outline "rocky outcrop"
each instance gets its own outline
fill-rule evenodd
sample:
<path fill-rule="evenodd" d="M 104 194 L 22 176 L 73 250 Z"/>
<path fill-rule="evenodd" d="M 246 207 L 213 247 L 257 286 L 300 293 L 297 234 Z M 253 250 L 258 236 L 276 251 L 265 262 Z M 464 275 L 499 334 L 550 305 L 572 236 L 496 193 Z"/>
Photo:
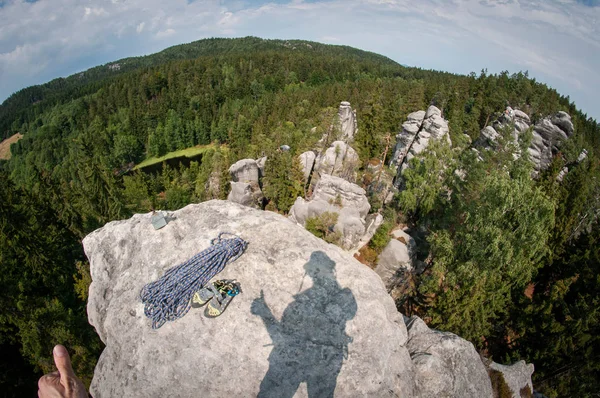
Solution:
<path fill-rule="evenodd" d="M 493 397 L 491 382 L 486 369 L 479 355 L 471 343 L 454 334 L 430 329 L 419 317 L 405 318 L 408 331 L 408 342 L 407 346 L 414 366 L 415 387 L 417 397 L 455 397 L 468 398 Z"/>
<path fill-rule="evenodd" d="M 378 257 L 377 265 L 375 271 L 382 279 L 388 291 L 391 291 L 405 280 L 407 273 L 413 271 L 413 259 L 416 253 L 416 244 L 414 239 L 405 232 L 399 229 L 392 232 L 392 238 L 388 244 Z"/>
<path fill-rule="evenodd" d="M 395 181 L 395 186 L 399 188 L 402 184 L 402 172 L 408 167 L 408 163 L 413 157 L 417 156 L 427 148 L 431 139 L 436 140 L 446 140 L 451 145 L 448 123 L 441 115 L 441 111 L 436 107 L 431 105 L 426 112 L 422 111 L 415 112 L 410 114 L 407 121 L 402 125 L 403 129 L 397 136 L 397 143 L 391 161 L 391 165 L 398 168 L 397 175 Z"/>
<path fill-rule="evenodd" d="M 414 112 L 408 115 L 406 122 L 402 124 L 402 130 L 396 137 L 396 145 L 390 164 L 395 167 L 401 166 L 411 146 L 419 131 L 425 116 L 425 111 L 420 111 Z"/>
<path fill-rule="evenodd" d="M 534 364 L 526 364 L 526 362 L 521 360 L 512 365 L 503 365 L 493 362 L 489 366 L 490 369 L 501 373 L 505 381 L 512 393 L 512 398 L 522 398 L 521 390 L 528 388 L 530 392 L 533 392 L 533 386 L 531 381 L 531 377 L 534 371 Z"/>
<path fill-rule="evenodd" d="M 258 184 L 259 178 L 259 167 L 257 161 L 253 159 L 242 159 L 233 164 L 229 169 L 229 172 L 233 182 L 239 182 L 254 183 Z"/>
<path fill-rule="evenodd" d="M 551 162 L 553 157 L 559 150 L 560 145 L 572 135 L 574 131 L 570 116 L 566 113 L 561 111 L 554 115 L 545 118 L 540 121 L 533 127 L 531 144 L 527 150 L 531 161 L 536 171 L 537 172 L 547 169 Z M 475 148 L 491 149 L 495 149 L 499 139 L 502 134 L 506 129 L 510 130 L 510 139 L 517 148 L 515 157 L 520 156 L 519 143 L 519 137 L 531 127 L 531 121 L 528 115 L 520 110 L 507 107 L 503 114 L 490 126 L 486 126 L 481 132 L 479 137 L 473 144 Z"/>
<path fill-rule="evenodd" d="M 92 280 L 88 304 L 89 319 L 106 345 L 98 362 L 91 387 L 94 398 L 117 397 L 178 397 L 273 396 L 350 396 L 357 397 L 414 396 L 413 369 L 406 345 L 407 333 L 402 318 L 377 275 L 336 246 L 328 244 L 278 214 L 250 209 L 231 202 L 209 201 L 168 213 L 172 221 L 158 232 L 151 227 L 150 214 L 139 214 L 126 221 L 113 222 L 87 236 L 83 243 L 90 262 Z M 218 275 L 219 279 L 238 279 L 243 292 L 233 300 L 223 315 L 214 319 L 205 318 L 201 309 L 192 309 L 184 317 L 152 331 L 138 296 L 141 288 L 148 282 L 155 280 L 171 267 L 189 258 L 209 245 L 209 241 L 223 231 L 236 233 L 249 242 L 246 253 Z"/>
<path fill-rule="evenodd" d="M 83 239 L 84 250 L 90 262 L 92 281 L 89 292 L 88 317 L 105 346 L 97 364 L 91 386 L 94 398 L 117 397 L 261 396 L 418 397 L 492 397 L 491 388 L 482 362 L 471 344 L 455 335 L 431 330 L 418 318 L 402 318 L 377 274 L 334 245 L 327 244 L 281 215 L 248 208 L 232 202 L 216 200 L 188 206 L 166 214 L 170 222 L 160 230 L 153 230 L 150 213 L 135 215 L 129 220 L 111 222 Z M 219 318 L 205 318 L 202 309 L 193 308 L 183 317 L 154 331 L 138 295 L 144 285 L 159 278 L 167 270 L 206 248 L 221 230 L 239 235 L 249 243 L 245 253 L 218 275 L 217 279 L 237 279 L 242 289 Z"/>
<path fill-rule="evenodd" d="M 339 123 L 338 127 L 341 133 L 341 140 L 348 143 L 352 142 L 357 131 L 357 124 L 356 111 L 351 108 L 351 104 L 346 101 L 342 101 L 339 106 L 338 115 Z"/>
<path fill-rule="evenodd" d="M 313 151 L 308 151 L 299 155 L 299 160 L 303 171 L 304 177 L 305 182 L 307 182 L 312 172 L 315 163 L 316 155 Z"/>
<path fill-rule="evenodd" d="M 324 174 L 316 185 L 311 199 L 297 198 L 289 213 L 290 219 L 304 227 L 307 219 L 313 217 L 317 217 L 326 212 L 339 214 L 334 230 L 340 232 L 342 236 L 341 246 L 348 250 L 355 250 L 357 246 L 369 228 L 374 226 L 367 225 L 366 218 L 370 208 L 364 189 L 339 177 Z"/>
<path fill-rule="evenodd" d="M 562 142 L 568 139 L 573 134 L 574 130 L 570 115 L 561 111 L 555 115 L 546 117 L 534 126 L 532 142 L 528 150 L 530 157 L 536 171 L 544 170 L 550 165 L 553 156 L 557 153 Z"/>
<path fill-rule="evenodd" d="M 357 170 L 359 166 L 359 159 L 358 155 L 354 149 L 343 141 L 334 141 L 328 149 L 317 158 L 314 169 L 318 174 L 318 176 L 325 174 L 340 177 L 348 181 L 352 182 L 356 181 Z"/>
<path fill-rule="evenodd" d="M 230 201 L 251 207 L 258 208 L 262 208 L 262 202 L 264 197 L 260 186 L 259 179 L 264 173 L 264 165 L 266 161 L 266 157 L 257 160 L 251 159 L 242 159 L 232 165 L 229 170 L 231 177 L 231 188 L 227 198 Z"/>

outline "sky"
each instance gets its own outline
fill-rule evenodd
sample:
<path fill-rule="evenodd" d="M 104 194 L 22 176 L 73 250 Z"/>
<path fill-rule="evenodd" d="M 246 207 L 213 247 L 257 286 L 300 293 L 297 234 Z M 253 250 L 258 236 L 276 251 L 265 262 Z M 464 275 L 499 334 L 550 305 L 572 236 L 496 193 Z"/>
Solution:
<path fill-rule="evenodd" d="M 529 75 L 567 95 L 589 116 L 600 119 L 600 0 L 324 0 L 277 0 L 273 1 L 213 0 L 0 0 L 0 102 L 21 88 L 41 83 L 126 57 L 150 54 L 170 46 L 210 37 L 231 37 L 256 36 L 264 38 L 299 39 L 352 46 L 384 55 L 402 64 L 463 74 L 480 71 L 485 68 L 491 73 L 529 71 Z"/>

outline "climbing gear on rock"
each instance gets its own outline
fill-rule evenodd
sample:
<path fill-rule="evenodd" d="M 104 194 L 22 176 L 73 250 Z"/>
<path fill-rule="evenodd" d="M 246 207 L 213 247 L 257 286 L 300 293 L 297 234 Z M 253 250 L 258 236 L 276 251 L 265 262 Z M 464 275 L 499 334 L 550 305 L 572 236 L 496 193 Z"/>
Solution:
<path fill-rule="evenodd" d="M 217 274 L 222 271 L 226 264 L 234 261 L 242 255 L 249 243 L 234 234 L 222 232 L 219 236 L 211 241 L 211 246 L 183 263 L 170 269 L 159 279 L 144 286 L 140 293 L 140 297 L 144 305 L 144 312 L 147 317 L 152 319 L 152 329 L 159 329 L 166 321 L 173 321 L 185 315 L 190 309 L 193 295 L 211 279 Z M 222 235 L 233 235 L 232 239 L 223 239 Z"/>
<path fill-rule="evenodd" d="M 167 222 L 162 212 L 157 212 L 153 211 L 151 219 L 151 222 L 155 230 L 161 229 L 162 228 L 167 225 Z"/>
<path fill-rule="evenodd" d="M 223 313 L 233 298 L 241 292 L 240 284 L 234 280 L 220 280 L 213 283 L 212 285 L 214 289 L 214 294 L 205 310 L 205 316 L 212 318 L 219 316 Z"/>

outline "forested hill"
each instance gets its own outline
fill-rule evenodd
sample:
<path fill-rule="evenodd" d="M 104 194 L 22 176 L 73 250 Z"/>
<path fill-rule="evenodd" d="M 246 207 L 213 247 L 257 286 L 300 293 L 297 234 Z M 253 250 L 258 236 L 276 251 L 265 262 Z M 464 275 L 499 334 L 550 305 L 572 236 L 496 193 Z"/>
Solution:
<path fill-rule="evenodd" d="M 428 170 L 413 173 L 415 185 L 405 191 L 416 195 L 411 205 L 396 198 L 380 212 L 386 216 L 377 245 L 380 249 L 390 240 L 388 232 L 402 221 L 430 234 L 421 246 L 424 251 L 430 246 L 438 251 L 427 257 L 429 285 L 416 281 L 409 295 L 416 311 L 433 326 L 462 334 L 493 359 L 524 359 L 535 364 L 534 385 L 541 382 L 549 396 L 583 396 L 599 388 L 600 316 L 600 231 L 597 220 L 600 191 L 600 126 L 561 94 L 523 73 L 457 75 L 402 66 L 382 56 L 352 48 L 296 40 L 210 39 L 173 47 L 155 55 L 119 60 L 66 78 L 18 91 L 0 106 L 0 136 L 7 137 L 20 133 L 24 137 L 11 146 L 12 158 L 0 162 L 0 305 L 0 345 L 7 354 L 0 363 L 0 385 L 9 397 L 33 395 L 38 375 L 51 369 L 53 344 L 67 342 L 72 350 L 76 373 L 89 382 L 102 345 L 87 322 L 85 307 L 90 276 L 80 240 L 88 233 L 110 221 L 155 209 L 178 209 L 190 203 L 228 197 L 231 165 L 241 159 L 267 156 L 264 206 L 285 215 L 297 197 L 309 193 L 295 159 L 335 130 L 339 101 L 351 102 L 359 127 L 351 143 L 362 163 L 357 181 L 368 189 L 368 164 L 377 164 L 410 113 L 435 105 L 448 124 L 453 149 L 431 155 L 427 163 L 454 176 L 447 160 L 471 173 L 465 184 L 448 186 Z M 481 151 L 481 162 L 473 160 L 455 148 L 479 137 L 482 130 L 504 113 L 508 106 L 527 114 L 531 127 L 562 110 L 570 115 L 574 133 L 535 180 L 527 162 L 516 162 L 509 152 Z M 527 273 L 491 263 L 487 244 L 478 245 L 478 258 L 463 258 L 464 248 L 474 242 L 491 242 L 509 266 L 519 258 Z M 165 156 L 194 156 L 180 167 L 158 167 L 151 172 L 134 169 L 139 163 L 161 165 Z M 497 272 L 495 291 L 477 277 L 482 266 Z M 545 215 L 538 220 L 520 206 L 533 196 Z M 516 238 L 514 232 L 533 231 L 540 237 L 534 246 Z M 557 175 L 567 165 L 571 170 L 559 185 Z M 496 226 L 496 220 L 508 219 L 506 229 L 481 227 Z M 523 296 L 523 284 L 534 287 L 535 295 Z M 587 149 L 588 159 L 575 166 L 581 150 Z M 477 282 L 466 291 L 464 273 Z M 532 229 L 518 229 L 522 217 Z M 497 199 L 504 206 L 501 211 L 493 207 Z M 480 207 L 484 197 L 490 208 Z M 444 287 L 442 280 L 457 282 Z"/>
<path fill-rule="evenodd" d="M 265 40 L 253 37 L 236 39 L 215 38 L 174 46 L 157 53 L 145 56 L 125 58 L 72 75 L 66 78 L 58 78 L 44 84 L 25 88 L 13 94 L 0 105 L 0 139 L 10 136 L 11 131 L 18 130 L 23 122 L 54 105 L 75 99 L 95 92 L 110 80 L 141 68 L 152 68 L 172 61 L 193 59 L 203 57 L 239 56 L 250 55 L 258 52 L 299 53 L 309 57 L 321 56 L 338 57 L 356 61 L 368 61 L 379 64 L 381 68 L 392 68 L 398 73 L 398 64 L 384 56 L 346 46 L 325 45 L 320 43 L 300 40 Z"/>

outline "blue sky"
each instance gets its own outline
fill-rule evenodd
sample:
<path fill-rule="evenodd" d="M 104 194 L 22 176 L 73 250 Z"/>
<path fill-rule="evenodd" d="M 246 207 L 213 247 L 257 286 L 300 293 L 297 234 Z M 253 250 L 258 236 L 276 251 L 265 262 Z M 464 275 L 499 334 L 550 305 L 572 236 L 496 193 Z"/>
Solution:
<path fill-rule="evenodd" d="M 550 85 L 571 98 L 584 111 L 600 121 L 600 0 L 594 0 L 331 0 L 325 1 L 279 0 L 275 1 L 137 0 L 0 0 L 0 102 L 21 88 L 40 83 L 125 57 L 152 53 L 173 45 L 209 37 L 237 37 L 251 35 L 265 38 L 304 39 L 334 44 L 345 44 L 385 55 L 402 64 L 467 74 L 486 68 L 491 72 L 528 70 L 531 76 Z"/>

